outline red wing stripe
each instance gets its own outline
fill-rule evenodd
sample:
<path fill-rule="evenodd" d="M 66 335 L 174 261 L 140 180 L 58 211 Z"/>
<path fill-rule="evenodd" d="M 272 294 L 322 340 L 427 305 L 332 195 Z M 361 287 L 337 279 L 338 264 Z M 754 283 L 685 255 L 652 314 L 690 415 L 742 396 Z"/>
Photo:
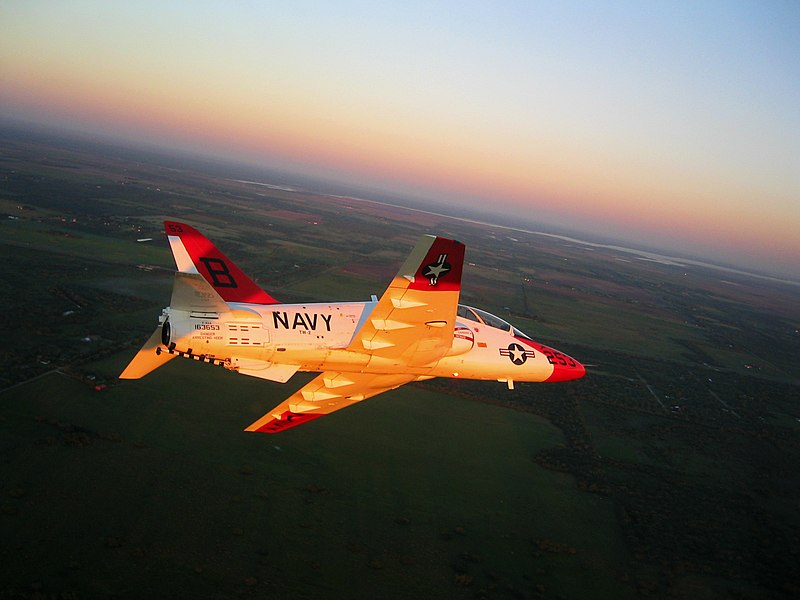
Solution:
<path fill-rule="evenodd" d="M 264 424 L 255 431 L 266 433 L 276 433 L 300 425 L 324 415 L 309 413 L 294 413 L 288 410 L 282 414 L 280 419 L 274 419 Z"/>
<path fill-rule="evenodd" d="M 414 280 L 409 287 L 416 290 L 427 291 L 459 291 L 461 283 L 465 246 L 460 242 L 444 238 L 437 237 L 434 241 L 414 276 Z"/>

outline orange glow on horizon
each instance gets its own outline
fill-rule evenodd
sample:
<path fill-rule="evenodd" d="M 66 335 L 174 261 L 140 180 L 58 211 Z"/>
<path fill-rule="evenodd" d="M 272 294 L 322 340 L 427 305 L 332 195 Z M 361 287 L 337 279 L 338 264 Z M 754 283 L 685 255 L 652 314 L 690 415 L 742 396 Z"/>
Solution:
<path fill-rule="evenodd" d="M 628 228 L 646 239 L 649 232 L 681 242 L 730 241 L 740 246 L 761 247 L 764 254 L 777 247 L 791 248 L 796 243 L 794 227 L 778 214 L 753 222 L 743 231 L 742 224 L 749 212 L 714 197 L 720 190 L 706 191 L 699 179 L 688 176 L 678 184 L 667 186 L 663 176 L 647 171 L 626 173 L 625 179 L 614 179 L 612 167 L 597 159 L 591 148 L 565 156 L 558 153 L 560 142 L 544 139 L 530 146 L 526 153 L 504 153 L 503 140 L 475 139 L 474 130 L 411 129 L 402 119 L 392 123 L 391 115 L 367 122 L 357 114 L 335 113 L 320 99 L 316 104 L 309 97 L 290 105 L 261 105 L 237 99 L 247 95 L 235 90 L 217 91 L 210 89 L 187 102 L 185 93 L 153 80 L 150 94 L 142 94 L 138 87 L 117 76 L 115 85 L 58 71 L 57 64 L 45 73 L 11 72 L 5 77 L 15 83 L 4 94 L 7 99 L 76 120 L 132 134 L 148 132 L 167 146 L 171 140 L 203 150 L 210 148 L 266 165 L 276 155 L 296 164 L 342 172 L 402 188 L 413 182 L 412 189 L 429 190 L 428 194 L 490 200 L 532 219 L 560 214 L 563 222 L 573 222 L 583 226 L 594 224 L 621 231 Z"/>

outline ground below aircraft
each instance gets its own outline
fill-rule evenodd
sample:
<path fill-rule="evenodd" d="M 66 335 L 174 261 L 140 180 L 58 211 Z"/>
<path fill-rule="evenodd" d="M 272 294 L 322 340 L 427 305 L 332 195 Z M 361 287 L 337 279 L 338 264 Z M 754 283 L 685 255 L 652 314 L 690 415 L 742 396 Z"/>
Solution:
<path fill-rule="evenodd" d="M 457 241 L 429 235 L 422 236 L 380 299 L 375 296 L 368 302 L 281 304 L 256 284 L 194 227 L 167 220 L 164 227 L 177 267 L 170 305 L 162 310 L 157 328 L 119 377 L 136 380 L 178 356 L 220 366 L 247 375 L 285 383 L 298 371 L 322 373 L 245 430 L 274 433 L 306 422 L 410 382 L 442 377 L 501 381 L 513 389 L 515 381 L 553 382 L 577 379 L 585 374 L 584 366 L 567 355 L 535 341 L 499 317 L 459 303 L 465 246 Z"/>

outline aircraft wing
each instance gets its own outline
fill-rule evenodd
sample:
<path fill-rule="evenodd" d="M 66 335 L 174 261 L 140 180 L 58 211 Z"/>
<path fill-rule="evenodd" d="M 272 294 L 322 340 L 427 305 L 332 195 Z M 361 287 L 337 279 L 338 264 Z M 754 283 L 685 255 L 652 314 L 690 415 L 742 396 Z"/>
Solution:
<path fill-rule="evenodd" d="M 452 346 L 455 321 L 459 298 L 465 246 L 457 241 L 426 235 L 421 238 L 361 328 L 356 332 L 347 349 L 354 352 L 365 353 L 371 356 L 369 364 L 370 370 L 384 368 L 389 372 L 396 372 L 406 367 L 420 367 L 433 363 L 445 355 Z"/>
<path fill-rule="evenodd" d="M 426 378 L 420 371 L 428 365 L 432 365 L 447 353 L 452 346 L 455 321 L 459 298 L 465 246 L 457 241 L 426 235 L 421 238 L 370 314 L 347 346 L 347 350 L 369 355 L 369 362 L 362 369 L 369 372 L 324 372 L 266 415 L 248 427 L 245 431 L 275 432 L 298 425 L 414 380 Z"/>
<path fill-rule="evenodd" d="M 398 387 L 413 380 L 417 379 L 417 375 L 403 374 L 379 374 L 324 372 L 271 411 L 245 429 L 245 431 L 275 433 L 293 427 L 343 408 L 378 394 Z"/>

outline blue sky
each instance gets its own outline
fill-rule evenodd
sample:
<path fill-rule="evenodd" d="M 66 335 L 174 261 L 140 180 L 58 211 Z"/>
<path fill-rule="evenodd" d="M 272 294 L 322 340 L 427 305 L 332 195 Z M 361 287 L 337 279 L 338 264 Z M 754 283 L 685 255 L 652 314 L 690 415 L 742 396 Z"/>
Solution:
<path fill-rule="evenodd" d="M 800 4 L 793 2 L 401 2 L 71 2 L 6 0 L 0 7 L 5 32 L 0 41 L 0 115 L 59 127 L 320 175 L 469 208 L 491 205 L 499 212 L 648 244 L 800 278 L 800 28 Z"/>

